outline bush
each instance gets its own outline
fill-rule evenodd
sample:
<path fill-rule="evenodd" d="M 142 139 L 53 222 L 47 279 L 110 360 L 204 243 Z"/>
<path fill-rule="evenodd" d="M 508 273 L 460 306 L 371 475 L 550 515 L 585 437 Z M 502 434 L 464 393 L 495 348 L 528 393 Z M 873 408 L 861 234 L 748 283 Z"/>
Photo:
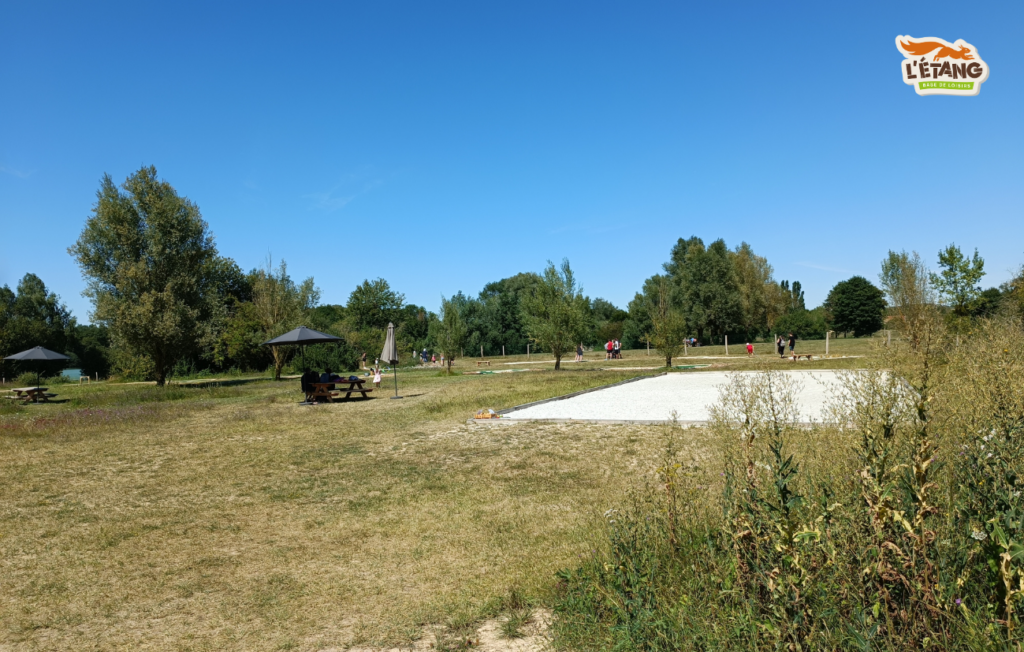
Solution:
<path fill-rule="evenodd" d="M 23 372 L 16 377 L 13 382 L 16 386 L 23 387 L 33 387 L 43 379 L 33 372 Z"/>
<path fill-rule="evenodd" d="M 828 422 L 810 428 L 797 424 L 792 382 L 774 371 L 733 379 L 723 391 L 706 433 L 711 442 L 698 463 L 681 459 L 670 442 L 656 482 L 637 491 L 620 510 L 608 512 L 593 554 L 563 573 L 554 629 L 565 647 L 632 650 L 709 649 L 922 649 L 937 650 L 1018 649 L 1024 591 L 1024 353 L 1019 322 L 986 322 L 973 333 L 971 346 L 957 347 L 934 317 L 922 326 L 913 349 L 903 341 L 882 352 L 879 370 L 841 373 L 845 392 L 832 403 Z"/>

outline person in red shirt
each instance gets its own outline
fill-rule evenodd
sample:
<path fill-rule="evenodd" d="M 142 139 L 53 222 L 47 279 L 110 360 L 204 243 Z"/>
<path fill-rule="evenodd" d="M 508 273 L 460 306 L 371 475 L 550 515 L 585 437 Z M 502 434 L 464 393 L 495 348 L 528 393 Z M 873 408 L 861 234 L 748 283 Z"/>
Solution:
<path fill-rule="evenodd" d="M 752 357 L 753 356 L 754 348 L 752 344 L 748 342 L 746 345 L 746 349 L 747 351 L 748 357 Z"/>
<path fill-rule="evenodd" d="M 612 354 L 613 344 L 611 340 L 609 340 L 606 345 L 606 360 L 612 359 L 611 358 Z"/>

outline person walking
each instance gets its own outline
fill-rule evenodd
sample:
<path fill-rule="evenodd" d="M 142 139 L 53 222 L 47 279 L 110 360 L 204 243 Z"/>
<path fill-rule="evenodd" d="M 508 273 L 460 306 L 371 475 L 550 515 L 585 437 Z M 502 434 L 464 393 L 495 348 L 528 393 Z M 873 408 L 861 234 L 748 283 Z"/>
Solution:
<path fill-rule="evenodd" d="M 373 378 L 374 386 L 379 389 L 381 382 L 381 370 L 379 366 L 374 369 L 374 374 Z"/>
<path fill-rule="evenodd" d="M 583 362 L 583 347 L 582 343 L 579 343 L 576 350 L 576 357 L 575 362 Z"/>
<path fill-rule="evenodd" d="M 362 370 L 366 370 L 366 363 L 367 355 L 365 351 L 361 353 L 360 364 L 360 369 Z"/>
<path fill-rule="evenodd" d="M 796 336 L 791 332 L 789 335 L 789 339 L 788 341 L 790 354 L 793 354 L 794 352 L 796 340 Z"/>
<path fill-rule="evenodd" d="M 785 343 L 783 339 L 782 335 L 777 335 L 776 342 L 775 341 L 777 352 L 780 356 L 780 358 L 784 358 Z"/>

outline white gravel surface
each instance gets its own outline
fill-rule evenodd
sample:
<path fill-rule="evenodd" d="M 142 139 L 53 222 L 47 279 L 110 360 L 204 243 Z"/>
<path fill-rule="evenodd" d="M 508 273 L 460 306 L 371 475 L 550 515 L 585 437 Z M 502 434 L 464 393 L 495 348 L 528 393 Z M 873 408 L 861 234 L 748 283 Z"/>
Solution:
<path fill-rule="evenodd" d="M 502 419 L 523 420 L 548 419 L 567 420 L 622 421 L 669 421 L 674 410 L 681 422 L 701 422 L 709 420 L 709 407 L 717 402 L 720 388 L 731 375 L 756 372 L 694 372 L 690 373 L 675 373 L 647 378 L 544 403 L 507 413 Z M 819 420 L 827 397 L 835 390 L 836 375 L 834 371 L 822 370 L 818 371 L 790 371 L 782 372 L 795 378 L 801 387 L 798 399 L 801 416 L 806 420 Z"/>

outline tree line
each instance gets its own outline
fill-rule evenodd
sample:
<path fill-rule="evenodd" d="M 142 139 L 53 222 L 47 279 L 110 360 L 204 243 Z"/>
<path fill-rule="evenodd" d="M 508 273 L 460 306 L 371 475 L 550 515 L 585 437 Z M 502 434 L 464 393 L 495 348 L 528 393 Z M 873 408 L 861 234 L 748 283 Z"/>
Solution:
<path fill-rule="evenodd" d="M 101 182 L 96 202 L 76 243 L 69 249 L 87 281 L 86 295 L 93 301 L 92 325 L 81 325 L 35 274 L 27 274 L 15 289 L 0 287 L 0 356 L 38 345 L 68 354 L 84 373 L 153 379 L 162 385 L 169 376 L 232 370 L 272 370 L 277 379 L 292 361 L 293 347 L 266 347 L 261 344 L 301 324 L 342 338 L 341 344 L 306 347 L 306 363 L 317 368 L 354 369 L 364 351 L 372 360 L 381 349 L 387 324 L 394 323 L 400 351 L 409 355 L 426 348 L 445 355 L 447 361 L 466 355 L 522 354 L 529 350 L 553 354 L 557 363 L 578 345 L 597 346 L 615 338 L 626 348 L 655 347 L 669 364 L 689 337 L 705 344 L 766 339 L 777 333 L 793 333 L 799 338 L 821 338 L 827 330 L 860 337 L 883 329 L 891 283 L 884 264 L 879 287 L 859 275 L 836 284 L 822 305 L 808 310 L 800 281 L 775 280 L 773 267 L 746 242 L 730 249 L 722 238 L 707 245 L 698 237 L 677 240 L 661 273 L 648 278 L 624 310 L 603 299 L 586 296 L 568 262 L 550 263 L 542 273 L 525 272 L 487 284 L 475 298 L 461 292 L 442 298 L 439 314 L 409 302 L 384 279 L 365 280 L 352 290 L 345 305 L 319 303 L 322 296 L 313 279 L 292 280 L 285 262 L 268 260 L 248 273 L 218 252 L 215 240 L 197 205 L 181 195 L 151 167 L 143 167 L 119 186 L 106 174 Z M 980 289 L 985 263 L 976 251 L 969 258 L 953 245 L 939 253 L 939 272 L 928 277 L 949 319 L 961 323 L 1021 302 L 1021 276 L 999 288 Z M 920 258 L 903 252 L 902 267 Z M 5 374 L 17 367 L 1 362 Z"/>

